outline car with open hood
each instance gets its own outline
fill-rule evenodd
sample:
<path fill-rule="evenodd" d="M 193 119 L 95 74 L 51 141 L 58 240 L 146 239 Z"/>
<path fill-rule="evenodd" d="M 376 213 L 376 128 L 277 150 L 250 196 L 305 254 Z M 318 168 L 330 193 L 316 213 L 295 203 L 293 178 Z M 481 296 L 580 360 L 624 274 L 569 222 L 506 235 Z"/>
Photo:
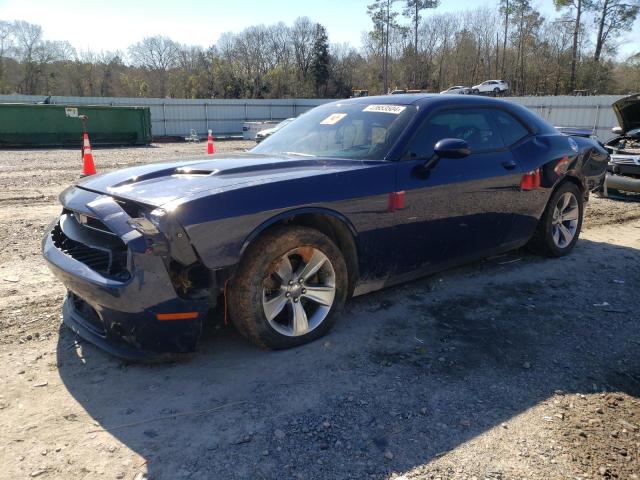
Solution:
<path fill-rule="evenodd" d="M 605 148 L 611 153 L 611 159 L 604 187 L 606 195 L 615 191 L 640 193 L 640 94 L 633 94 L 614 102 L 613 106 L 619 125 L 611 130 L 616 136 L 605 143 Z"/>
<path fill-rule="evenodd" d="M 68 291 L 63 307 L 63 322 L 84 338 L 117 355 L 131 359 L 194 351 L 210 314 L 220 306 L 225 318 L 257 346 L 274 349 L 287 348 L 315 340 L 329 331 L 347 298 L 407 281 L 477 259 L 528 245 L 545 256 L 558 257 L 570 253 L 578 240 L 588 193 L 601 185 L 609 155 L 594 139 L 563 135 L 534 113 L 519 105 L 485 97 L 462 95 L 406 95 L 345 99 L 314 108 L 246 153 L 152 163 L 89 177 L 61 193 L 62 210 L 42 239 L 43 256 Z M 558 269 L 569 269 L 571 264 L 561 263 Z"/>

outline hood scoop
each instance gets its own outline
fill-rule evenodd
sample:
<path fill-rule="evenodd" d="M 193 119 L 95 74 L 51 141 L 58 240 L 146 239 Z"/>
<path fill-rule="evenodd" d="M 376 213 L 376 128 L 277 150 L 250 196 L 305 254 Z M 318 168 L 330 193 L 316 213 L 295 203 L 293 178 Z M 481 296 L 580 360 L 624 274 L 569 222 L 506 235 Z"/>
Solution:
<path fill-rule="evenodd" d="M 198 168 L 184 167 L 180 167 L 175 170 L 174 174 L 189 175 L 206 176 L 215 174 L 220 170 L 214 169 Z"/>
<path fill-rule="evenodd" d="M 112 185 L 111 188 L 118 188 L 133 184 L 170 176 L 175 175 L 206 176 L 214 174 L 219 170 L 203 168 L 193 168 L 186 166 L 174 168 L 175 167 L 153 171 L 136 176 L 131 177 Z"/>

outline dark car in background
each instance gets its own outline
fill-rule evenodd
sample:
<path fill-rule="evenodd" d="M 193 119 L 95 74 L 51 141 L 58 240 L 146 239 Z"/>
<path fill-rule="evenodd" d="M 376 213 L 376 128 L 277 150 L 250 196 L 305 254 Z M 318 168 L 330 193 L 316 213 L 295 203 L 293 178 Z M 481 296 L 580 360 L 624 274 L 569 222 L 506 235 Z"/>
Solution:
<path fill-rule="evenodd" d="M 193 352 L 210 311 L 218 305 L 225 305 L 225 314 L 243 335 L 261 347 L 280 349 L 307 343 L 328 332 L 346 299 L 481 258 L 528 245 L 542 254 L 557 257 L 571 252 L 580 234 L 584 204 L 591 190 L 601 185 L 609 155 L 595 139 L 566 136 L 522 106 L 488 98 L 463 95 L 408 95 L 367 97 L 329 103 L 310 110 L 245 154 L 143 165 L 85 179 L 61 193 L 62 212 L 43 238 L 43 254 L 55 274 L 66 286 L 69 292 L 63 308 L 65 323 L 83 337 L 120 356 L 137 359 L 165 352 Z"/>

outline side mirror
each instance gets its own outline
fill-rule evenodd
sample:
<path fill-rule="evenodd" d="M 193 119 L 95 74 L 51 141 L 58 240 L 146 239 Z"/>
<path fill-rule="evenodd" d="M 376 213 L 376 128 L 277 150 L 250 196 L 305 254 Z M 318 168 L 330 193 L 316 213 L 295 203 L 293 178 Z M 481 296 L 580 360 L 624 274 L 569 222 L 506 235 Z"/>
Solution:
<path fill-rule="evenodd" d="M 611 131 L 612 131 L 613 134 L 617 135 L 621 135 L 624 133 L 623 129 L 619 126 L 615 126 L 617 127 L 613 127 Z"/>
<path fill-rule="evenodd" d="M 437 142 L 434 147 L 434 151 L 437 156 L 441 158 L 458 159 L 468 156 L 471 152 L 467 143 L 467 142 L 461 139 L 453 138 L 446 138 Z"/>

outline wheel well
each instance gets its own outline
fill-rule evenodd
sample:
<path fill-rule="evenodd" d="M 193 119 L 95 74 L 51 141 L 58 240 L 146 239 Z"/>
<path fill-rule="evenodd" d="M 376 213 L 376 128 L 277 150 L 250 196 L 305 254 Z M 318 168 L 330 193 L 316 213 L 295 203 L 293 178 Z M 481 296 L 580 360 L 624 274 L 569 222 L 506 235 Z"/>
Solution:
<path fill-rule="evenodd" d="M 583 195 L 585 201 L 588 200 L 588 196 L 589 192 L 585 187 L 585 185 L 581 182 L 579 178 L 571 175 L 568 175 L 563 178 L 561 182 L 555 187 L 554 192 L 563 184 L 569 182 L 575 184 Z"/>
<path fill-rule="evenodd" d="M 348 292 L 349 296 L 352 294 L 359 274 L 358 261 L 358 255 L 356 243 L 353 233 L 345 223 L 332 215 L 319 213 L 303 213 L 301 214 L 296 214 L 276 222 L 271 225 L 258 235 L 261 235 L 273 228 L 279 226 L 288 225 L 298 225 L 314 229 L 319 231 L 331 239 L 340 250 L 344 257 L 348 273 Z"/>

